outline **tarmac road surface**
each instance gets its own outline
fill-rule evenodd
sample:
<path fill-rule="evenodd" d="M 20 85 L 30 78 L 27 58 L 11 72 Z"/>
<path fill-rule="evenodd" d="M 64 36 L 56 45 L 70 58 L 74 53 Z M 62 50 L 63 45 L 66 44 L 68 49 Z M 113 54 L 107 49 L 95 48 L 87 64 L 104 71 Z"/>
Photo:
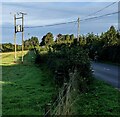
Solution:
<path fill-rule="evenodd" d="M 115 87 L 116 88 L 120 89 L 120 66 L 111 65 L 97 62 L 92 62 L 93 73 L 96 78 L 102 80 L 103 80 L 108 83 Z"/>

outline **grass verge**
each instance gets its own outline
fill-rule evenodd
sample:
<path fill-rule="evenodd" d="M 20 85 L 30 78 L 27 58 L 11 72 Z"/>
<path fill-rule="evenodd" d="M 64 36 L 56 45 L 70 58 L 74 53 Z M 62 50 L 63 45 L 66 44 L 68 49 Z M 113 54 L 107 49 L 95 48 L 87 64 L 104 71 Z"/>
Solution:
<path fill-rule="evenodd" d="M 73 114 L 76 115 L 76 114 L 79 115 L 99 115 L 103 116 L 105 115 L 110 116 L 108 115 L 116 116 L 120 116 L 120 91 L 119 91 L 111 86 L 107 84 L 102 81 L 96 80 L 95 78 L 94 82 L 91 87 L 91 91 L 90 91 L 86 93 L 79 94 L 79 95 L 73 107 Z"/>
<path fill-rule="evenodd" d="M 13 63 L 14 53 L 7 53 L 2 55 L 2 81 L 0 81 L 0 84 L 2 84 L 2 114 L 5 115 L 43 115 L 44 113 L 44 105 L 49 102 L 51 101 L 51 99 L 55 92 L 55 89 L 52 74 L 46 69 L 40 69 L 39 67 L 35 66 L 34 62 L 35 54 L 32 52 L 25 52 L 26 55 L 24 57 L 24 64 Z M 20 54 L 18 53 L 19 60 L 21 57 L 21 52 Z"/>

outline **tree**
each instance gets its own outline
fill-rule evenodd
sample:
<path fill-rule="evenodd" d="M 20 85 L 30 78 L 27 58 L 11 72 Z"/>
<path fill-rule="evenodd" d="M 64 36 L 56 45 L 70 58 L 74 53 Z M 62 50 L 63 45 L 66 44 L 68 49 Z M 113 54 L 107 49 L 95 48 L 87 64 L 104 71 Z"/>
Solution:
<path fill-rule="evenodd" d="M 28 50 L 29 49 L 34 49 L 36 45 L 37 47 L 39 45 L 39 41 L 37 37 L 32 37 L 29 39 L 24 41 L 24 49 Z"/>
<path fill-rule="evenodd" d="M 55 42 L 60 43 L 63 37 L 63 35 L 62 34 L 58 34 L 56 39 Z"/>
<path fill-rule="evenodd" d="M 2 44 L 2 50 L 3 52 L 7 52 L 14 51 L 14 45 L 10 43 L 4 43 L 6 44 Z"/>
<path fill-rule="evenodd" d="M 44 35 L 40 44 L 42 46 L 47 46 L 52 45 L 54 41 L 53 42 L 53 38 L 54 38 L 52 33 L 48 32 L 50 33 L 47 33 L 45 36 Z"/>
<path fill-rule="evenodd" d="M 65 35 L 65 41 L 68 43 L 70 40 L 70 35 L 66 34 L 68 35 Z"/>
<path fill-rule="evenodd" d="M 101 34 L 103 35 L 101 36 L 102 38 L 103 43 L 104 41 L 104 46 L 109 46 L 116 45 L 118 41 L 117 34 L 117 32 L 114 26 L 111 26 L 109 30 L 106 32 Z"/>
<path fill-rule="evenodd" d="M 67 34 L 66 35 L 58 34 L 55 42 L 60 43 L 58 44 L 63 43 L 69 43 L 69 44 L 73 42 L 74 40 L 74 35 L 72 33 L 71 35 Z"/>
<path fill-rule="evenodd" d="M 70 41 L 73 41 L 74 39 L 74 34 L 71 34 L 70 37 Z"/>

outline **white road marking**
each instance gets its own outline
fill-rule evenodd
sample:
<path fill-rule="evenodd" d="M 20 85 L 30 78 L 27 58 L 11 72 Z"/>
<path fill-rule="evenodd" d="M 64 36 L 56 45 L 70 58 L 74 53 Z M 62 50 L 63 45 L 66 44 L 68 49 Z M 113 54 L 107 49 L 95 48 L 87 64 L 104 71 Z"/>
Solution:
<path fill-rule="evenodd" d="M 109 71 L 111 69 L 105 68 L 103 69 Z"/>

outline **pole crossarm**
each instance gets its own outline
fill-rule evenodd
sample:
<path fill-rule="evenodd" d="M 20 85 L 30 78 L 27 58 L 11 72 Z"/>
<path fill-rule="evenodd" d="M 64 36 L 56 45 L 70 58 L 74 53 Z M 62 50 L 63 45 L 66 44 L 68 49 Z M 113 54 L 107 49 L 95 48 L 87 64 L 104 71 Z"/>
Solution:
<path fill-rule="evenodd" d="M 22 19 L 22 17 L 18 17 L 15 19 Z"/>
<path fill-rule="evenodd" d="M 80 18 L 78 16 L 78 23 L 77 36 L 77 40 L 79 43 L 79 39 L 80 27 Z"/>

